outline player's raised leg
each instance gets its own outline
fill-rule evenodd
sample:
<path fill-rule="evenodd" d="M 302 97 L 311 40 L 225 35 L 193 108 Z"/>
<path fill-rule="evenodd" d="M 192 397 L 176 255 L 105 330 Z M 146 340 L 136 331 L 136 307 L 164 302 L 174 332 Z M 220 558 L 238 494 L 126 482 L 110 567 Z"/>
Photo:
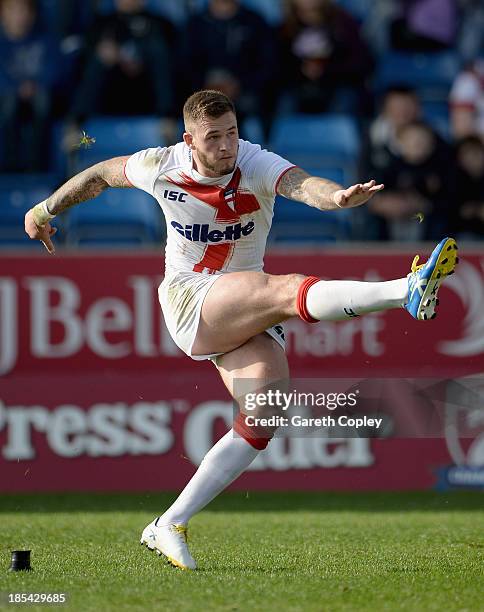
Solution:
<path fill-rule="evenodd" d="M 258 272 L 242 272 L 223 275 L 213 284 L 204 300 L 198 331 L 192 350 L 193 355 L 227 352 L 242 344 L 255 335 L 274 325 L 294 316 L 300 316 L 304 321 L 340 320 L 382 310 L 403 307 L 415 318 L 421 320 L 434 318 L 438 290 L 445 277 L 452 273 L 458 260 L 456 242 L 451 238 L 445 238 L 436 247 L 425 265 L 417 266 L 418 257 L 414 260 L 410 273 L 405 277 L 396 280 L 381 282 L 339 281 L 326 281 L 298 274 L 282 275 L 271 275 Z"/>
<path fill-rule="evenodd" d="M 145 528 L 141 537 L 141 543 L 163 555 L 174 565 L 182 569 L 196 569 L 196 564 L 188 549 L 187 540 L 187 524 L 191 517 L 203 508 L 241 474 L 267 445 L 274 431 L 262 433 L 246 426 L 243 418 L 239 417 L 235 419 L 233 428 L 214 445 L 204 458 L 195 474 L 177 499 L 169 509 Z M 242 393 L 251 393 L 269 387 L 285 390 L 288 384 L 289 374 L 287 359 L 283 349 L 268 334 L 261 334 L 252 338 L 242 346 L 219 357 L 217 361 L 217 366 L 224 382 L 233 397 L 241 404 L 243 398 L 238 396 L 237 388 L 233 383 L 238 379 L 247 379 Z"/>

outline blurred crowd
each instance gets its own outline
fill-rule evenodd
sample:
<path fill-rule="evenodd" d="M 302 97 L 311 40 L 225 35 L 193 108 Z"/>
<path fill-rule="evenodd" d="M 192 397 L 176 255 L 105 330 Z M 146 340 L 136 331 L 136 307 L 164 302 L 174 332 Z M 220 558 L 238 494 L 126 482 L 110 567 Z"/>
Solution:
<path fill-rule="evenodd" d="M 448 230 L 469 240 L 484 238 L 484 3 L 479 0 L 374 0 L 370 2 L 321 0 L 272 0 L 275 18 L 268 20 L 252 3 L 235 0 L 57 0 L 0 0 L 0 173 L 48 172 L 52 167 L 53 126 L 62 124 L 61 141 L 68 144 L 88 117 L 103 115 L 154 115 L 160 118 L 167 141 L 176 141 L 183 99 L 195 90 L 206 87 L 222 90 L 235 100 L 242 127 L 246 118 L 257 118 L 264 142 L 269 142 L 273 117 L 283 113 L 345 113 L 358 118 L 362 145 L 360 176 L 384 182 L 387 188 L 370 206 L 371 221 L 357 238 L 381 240 L 437 239 Z M 381 58 L 390 51 L 431 54 L 454 51 L 460 66 L 444 104 L 448 125 L 438 131 L 429 119 L 418 89 L 397 82 L 380 91 L 374 79 Z M 418 214 L 421 224 L 411 219 Z"/>

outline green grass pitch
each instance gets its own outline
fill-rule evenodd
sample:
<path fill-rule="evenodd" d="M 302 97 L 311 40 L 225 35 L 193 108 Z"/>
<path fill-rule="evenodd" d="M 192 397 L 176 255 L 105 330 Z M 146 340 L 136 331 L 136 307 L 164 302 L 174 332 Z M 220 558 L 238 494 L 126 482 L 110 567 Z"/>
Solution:
<path fill-rule="evenodd" d="M 168 494 L 119 494 L 3 495 L 0 502 L 0 531 L 1 553 L 0 581 L 1 609 L 54 609 L 49 606 L 20 606 L 6 603 L 6 592 L 68 593 L 68 603 L 55 608 L 77 611 L 228 611 L 329 611 L 350 610 L 467 611 L 484 610 L 484 496 L 478 492 L 441 493 L 349 494 L 321 493 L 275 493 L 224 494 L 190 522 L 190 547 L 200 567 L 195 573 L 176 570 L 138 543 L 142 528 L 174 498 Z M 32 549 L 32 572 L 7 572 L 12 549 Z"/>

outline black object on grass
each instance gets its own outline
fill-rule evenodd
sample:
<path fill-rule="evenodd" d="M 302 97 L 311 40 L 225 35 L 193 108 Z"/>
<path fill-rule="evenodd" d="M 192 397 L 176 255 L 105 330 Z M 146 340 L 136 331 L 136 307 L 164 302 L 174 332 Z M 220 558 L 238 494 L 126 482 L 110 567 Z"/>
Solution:
<path fill-rule="evenodd" d="M 9 569 L 9 571 L 29 571 L 32 569 L 30 563 L 30 556 L 31 550 L 25 550 L 21 551 L 17 550 L 18 551 L 12 551 L 11 562 Z"/>

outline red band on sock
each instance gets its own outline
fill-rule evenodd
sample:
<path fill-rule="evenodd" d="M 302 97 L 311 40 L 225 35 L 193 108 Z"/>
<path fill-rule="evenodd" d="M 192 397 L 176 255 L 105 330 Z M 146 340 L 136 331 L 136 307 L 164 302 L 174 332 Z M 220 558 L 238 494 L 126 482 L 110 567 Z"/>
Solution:
<path fill-rule="evenodd" d="M 299 316 L 303 321 L 310 323 L 315 323 L 319 321 L 313 318 L 309 313 L 306 303 L 307 295 L 309 288 L 316 283 L 321 280 L 317 277 L 312 276 L 306 278 L 302 283 L 299 288 L 297 296 L 297 308 Z"/>
<path fill-rule="evenodd" d="M 238 434 L 252 446 L 258 450 L 264 450 L 273 436 L 268 431 L 261 427 L 251 426 L 247 425 L 245 419 L 245 415 L 240 412 L 239 413 L 234 421 L 233 429 Z"/>

